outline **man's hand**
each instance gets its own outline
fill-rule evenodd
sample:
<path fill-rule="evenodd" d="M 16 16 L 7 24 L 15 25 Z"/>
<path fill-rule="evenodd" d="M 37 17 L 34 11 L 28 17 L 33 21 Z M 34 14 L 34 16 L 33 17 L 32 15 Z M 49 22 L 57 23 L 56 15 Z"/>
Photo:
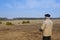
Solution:
<path fill-rule="evenodd" d="M 42 29 L 38 29 L 42 32 L 44 31 Z"/>

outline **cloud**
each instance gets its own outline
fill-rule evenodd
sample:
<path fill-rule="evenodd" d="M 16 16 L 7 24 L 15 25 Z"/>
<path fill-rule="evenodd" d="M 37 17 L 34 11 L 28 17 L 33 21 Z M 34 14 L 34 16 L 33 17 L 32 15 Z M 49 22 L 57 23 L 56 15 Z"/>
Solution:
<path fill-rule="evenodd" d="M 17 4 L 18 5 L 16 8 L 16 9 L 20 9 L 19 11 L 21 11 L 22 9 L 27 9 L 26 12 L 24 12 L 25 10 L 21 12 L 27 13 L 28 15 L 30 12 L 31 14 L 37 14 L 36 16 L 38 16 L 38 15 L 41 16 L 40 14 L 44 15 L 45 13 L 49 13 L 52 14 L 53 16 L 58 15 L 60 12 L 59 10 L 60 10 L 60 4 L 59 3 L 56 3 L 56 0 L 26 0 L 25 3 L 21 3 L 19 2 L 19 3 L 17 2 L 18 4 Z M 22 8 L 22 9 L 21 9 Z M 27 12 L 28 12 L 28 13 Z M 43 14 L 42 14 L 43 13 Z"/>
<path fill-rule="evenodd" d="M 29 12 L 31 13 L 39 13 L 37 14 L 42 13 L 48 13 L 46 12 L 55 13 L 59 13 L 60 11 L 59 12 L 60 8 L 60 3 L 56 3 L 56 0 L 24 0 L 26 1 L 22 0 L 23 1 L 19 0 L 18 1 L 16 0 L 12 0 L 9 2 L 5 3 L 5 7 L 10 8 L 15 8 L 17 11 L 19 8 L 19 11 L 23 10 L 25 10 L 21 12 L 24 12 L 26 10 L 25 14 L 26 13 L 28 12 L 29 14 Z M 37 11 L 38 12 L 36 12 L 36 11 Z"/>
<path fill-rule="evenodd" d="M 58 8 L 56 7 L 60 8 L 60 4 L 55 2 L 57 1 L 55 0 L 8 0 L 8 3 L 5 4 L 6 7 L 19 9 L 21 8 L 26 9 L 38 8 L 47 9 L 54 8 Z"/>
<path fill-rule="evenodd" d="M 2 0 L 2 3 L 1 0 L 0 1 L 0 4 L 1 2 L 0 7 L 1 5 L 0 10 L 3 9 L 4 9 L 5 12 L 3 12 L 8 14 L 10 15 L 7 15 L 12 17 L 10 14 L 10 12 L 13 16 L 17 17 L 15 16 L 19 16 L 24 17 L 22 16 L 26 17 L 30 17 L 28 16 L 33 17 L 42 17 L 45 13 L 49 13 L 53 15 L 54 18 L 55 16 L 58 17 L 60 13 L 59 9 L 60 11 L 60 2 L 56 0 Z M 5 8 L 6 9 L 3 8 L 4 6 Z M 3 14 L 2 12 L 1 14 Z M 10 8 L 10 9 L 9 10 L 9 8 Z M 8 12 L 9 13 L 7 13 L 7 12 Z"/>
<path fill-rule="evenodd" d="M 41 1 L 37 0 L 26 0 L 24 6 L 23 3 L 17 2 L 16 8 L 45 8 L 43 9 L 50 8 L 59 7 L 60 5 L 60 4 L 56 4 L 54 0 L 39 0 Z"/>
<path fill-rule="evenodd" d="M 18 8 L 19 5 L 20 9 L 21 7 L 26 8 L 34 8 L 38 6 L 38 2 L 35 1 L 37 0 L 26 0 L 25 3 L 23 3 L 17 2 L 17 6 L 18 5 L 16 8 Z"/>

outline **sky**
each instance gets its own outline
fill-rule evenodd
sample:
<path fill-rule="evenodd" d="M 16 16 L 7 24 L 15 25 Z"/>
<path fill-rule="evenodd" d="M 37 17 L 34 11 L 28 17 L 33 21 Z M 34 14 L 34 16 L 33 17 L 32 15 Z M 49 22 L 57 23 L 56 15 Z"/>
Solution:
<path fill-rule="evenodd" d="M 60 18 L 60 0 L 0 0 L 0 17 L 14 18 L 18 17 L 22 17 L 26 18 L 24 17 L 31 18 L 39 18 L 44 17 L 45 14 L 50 14 L 52 18 L 53 17 L 56 18 Z"/>

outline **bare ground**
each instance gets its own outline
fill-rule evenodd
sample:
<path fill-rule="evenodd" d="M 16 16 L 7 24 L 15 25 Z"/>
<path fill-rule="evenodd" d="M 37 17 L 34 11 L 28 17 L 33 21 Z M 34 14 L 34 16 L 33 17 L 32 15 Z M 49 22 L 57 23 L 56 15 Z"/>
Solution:
<path fill-rule="evenodd" d="M 35 24 L 37 25 L 11 25 L 13 26 L 0 25 L 0 40 L 42 40 L 42 34 L 39 30 L 39 29 L 41 25 L 39 24 Z M 53 31 L 52 40 L 60 40 L 60 24 L 56 23 L 58 24 L 55 23 L 53 29 Z"/>

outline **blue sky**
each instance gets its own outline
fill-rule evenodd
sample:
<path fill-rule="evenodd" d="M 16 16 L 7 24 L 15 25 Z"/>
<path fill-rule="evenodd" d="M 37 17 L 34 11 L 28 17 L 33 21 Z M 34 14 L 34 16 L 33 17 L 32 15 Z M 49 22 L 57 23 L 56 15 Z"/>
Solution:
<path fill-rule="evenodd" d="M 43 17 L 45 16 L 43 15 L 48 13 L 52 15 L 51 17 L 55 17 L 53 18 L 58 17 L 60 17 L 60 0 L 0 0 L 0 17 L 14 18 L 17 17 L 29 17 L 29 18 L 33 17 L 38 18 Z"/>

